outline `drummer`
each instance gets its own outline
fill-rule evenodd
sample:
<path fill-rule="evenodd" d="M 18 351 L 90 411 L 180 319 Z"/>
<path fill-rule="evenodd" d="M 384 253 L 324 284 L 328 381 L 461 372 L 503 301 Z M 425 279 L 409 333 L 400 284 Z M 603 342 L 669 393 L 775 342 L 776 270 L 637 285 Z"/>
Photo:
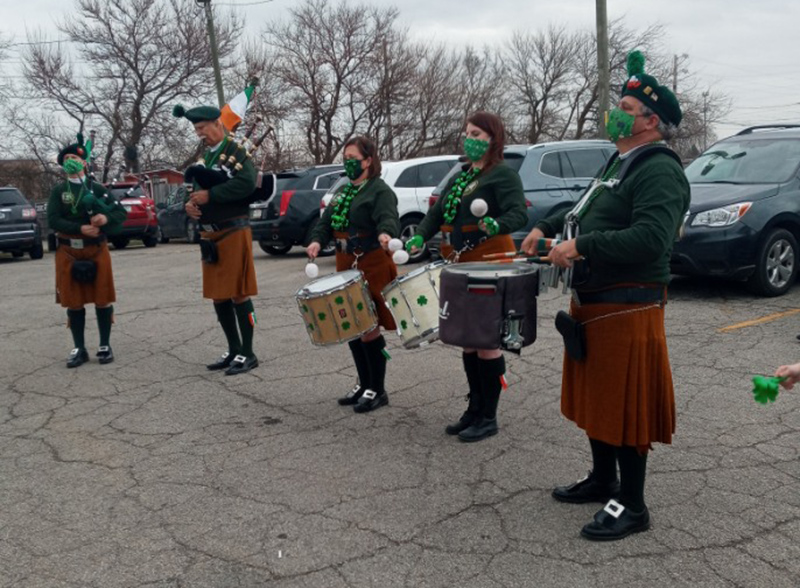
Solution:
<path fill-rule="evenodd" d="M 498 116 L 485 112 L 476 112 L 466 120 L 464 150 L 469 162 L 463 165 L 461 172 L 452 178 L 437 201 L 417 228 L 416 234 L 405 245 L 412 254 L 438 232 L 442 231 L 443 239 L 440 249 L 443 258 L 456 262 L 484 261 L 488 254 L 517 251 L 510 234 L 526 226 L 527 214 L 521 179 L 518 174 L 503 162 L 505 135 L 503 122 Z M 505 362 L 500 349 L 463 349 L 463 363 L 469 387 L 468 407 L 458 421 L 446 427 L 445 432 L 467 442 L 478 441 L 498 433 L 496 415 L 505 367 Z M 472 202 L 481 198 L 489 208 L 477 217 L 473 212 Z"/>
<path fill-rule="evenodd" d="M 352 405 L 356 413 L 369 412 L 389 403 L 384 383 L 387 363 L 386 343 L 379 328 L 396 329 L 394 319 L 383 301 L 381 290 L 397 276 L 397 268 L 388 249 L 389 240 L 398 236 L 400 228 L 396 196 L 390 187 L 380 178 L 381 164 L 375 143 L 367 137 L 354 137 L 346 143 L 344 153 L 345 174 L 350 181 L 335 194 L 312 234 L 307 253 L 312 260 L 318 256 L 322 245 L 336 238 L 336 271 L 343 271 L 355 268 L 363 272 L 377 309 L 378 326 L 361 337 L 349 342 L 358 375 L 358 382 L 350 392 L 337 400 L 340 405 Z"/>

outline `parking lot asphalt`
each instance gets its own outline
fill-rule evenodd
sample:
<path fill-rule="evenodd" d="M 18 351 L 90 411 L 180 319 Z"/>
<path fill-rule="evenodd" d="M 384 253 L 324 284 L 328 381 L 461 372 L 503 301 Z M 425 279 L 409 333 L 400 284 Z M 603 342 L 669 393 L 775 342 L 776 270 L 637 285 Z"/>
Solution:
<path fill-rule="evenodd" d="M 198 247 L 174 242 L 154 249 L 134 248 L 112 252 L 118 299 L 112 341 L 116 362 L 102 367 L 95 360 L 73 371 L 64 368 L 71 341 L 63 310 L 54 303 L 53 255 L 39 261 L 0 259 L 0 587 L 146 587 L 281 588 L 400 587 L 794 587 L 800 585 L 800 394 L 782 391 L 774 405 L 756 405 L 750 392 L 752 374 L 771 374 L 779 364 L 800 361 L 800 287 L 777 299 L 753 298 L 741 285 L 686 279 L 673 281 L 665 319 L 679 414 L 673 446 L 659 446 L 650 454 L 646 492 L 653 530 L 608 545 L 583 541 L 578 532 L 601 505 L 565 505 L 551 500 L 551 487 L 581 478 L 591 465 L 584 433 L 561 416 L 559 406 L 562 344 L 552 325 L 555 312 L 567 306 L 567 297 L 554 289 L 539 297 L 539 339 L 519 357 L 507 353 L 509 385 L 500 400 L 498 436 L 469 445 L 444 435 L 444 425 L 464 411 L 466 386 L 459 350 L 437 343 L 421 350 L 403 350 L 396 335 L 389 335 L 388 388 L 391 406 L 362 416 L 335 403 L 356 379 L 347 346 L 314 348 L 305 333 L 293 294 L 306 282 L 303 251 L 297 248 L 282 258 L 255 253 L 259 285 L 255 349 L 262 365 L 251 373 L 230 378 L 203 367 L 226 349 L 210 302 L 202 300 Z M 96 350 L 96 321 L 89 311 L 86 336 L 92 356 Z M 322 274 L 334 271 L 332 258 L 320 260 Z"/>

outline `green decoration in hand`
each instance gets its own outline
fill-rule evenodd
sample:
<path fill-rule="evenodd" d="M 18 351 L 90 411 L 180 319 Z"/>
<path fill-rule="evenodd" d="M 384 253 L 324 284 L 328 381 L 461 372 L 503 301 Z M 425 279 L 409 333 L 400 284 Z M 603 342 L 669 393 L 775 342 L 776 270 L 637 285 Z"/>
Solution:
<path fill-rule="evenodd" d="M 348 321 L 344 321 L 341 326 L 343 327 L 341 328 L 345 331 L 349 330 L 351 326 L 351 323 Z"/>
<path fill-rule="evenodd" d="M 483 218 L 483 222 L 485 226 L 485 231 L 489 236 L 493 236 L 498 234 L 500 228 L 498 222 L 491 217 L 487 216 Z"/>
<path fill-rule="evenodd" d="M 477 177 L 480 172 L 480 168 L 470 168 L 469 170 L 463 171 L 458 175 L 446 197 L 445 195 L 444 210 L 444 219 L 447 224 L 451 224 L 457 215 L 460 205 L 464 190 Z"/>
<path fill-rule="evenodd" d="M 339 305 L 342 305 L 344 301 L 344 298 L 341 296 L 337 296 L 335 299 L 335 303 Z"/>
<path fill-rule="evenodd" d="M 779 391 L 779 384 L 786 379 L 781 377 L 754 376 L 752 379 L 754 400 L 759 403 L 764 404 L 775 401 Z"/>
<path fill-rule="evenodd" d="M 427 297 L 424 295 L 420 295 L 417 299 L 417 303 L 419 306 L 423 306 L 427 305 L 428 301 Z"/>
<path fill-rule="evenodd" d="M 326 320 L 326 314 L 323 312 L 321 312 L 317 314 L 319 320 L 322 321 Z"/>
<path fill-rule="evenodd" d="M 413 248 L 421 249 L 424 244 L 424 240 L 422 235 L 417 234 L 408 240 L 405 245 L 406 250 L 410 253 Z"/>

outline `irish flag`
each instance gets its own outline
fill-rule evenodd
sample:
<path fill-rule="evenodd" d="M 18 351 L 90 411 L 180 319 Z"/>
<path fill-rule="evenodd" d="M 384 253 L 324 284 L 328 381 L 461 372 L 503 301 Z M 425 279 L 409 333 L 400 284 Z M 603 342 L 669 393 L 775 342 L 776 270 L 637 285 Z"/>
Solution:
<path fill-rule="evenodd" d="M 228 103 L 224 105 L 221 111 L 221 120 L 226 129 L 232 133 L 242 121 L 255 93 L 255 87 L 257 84 L 257 80 L 253 80 L 244 90 L 232 98 Z"/>

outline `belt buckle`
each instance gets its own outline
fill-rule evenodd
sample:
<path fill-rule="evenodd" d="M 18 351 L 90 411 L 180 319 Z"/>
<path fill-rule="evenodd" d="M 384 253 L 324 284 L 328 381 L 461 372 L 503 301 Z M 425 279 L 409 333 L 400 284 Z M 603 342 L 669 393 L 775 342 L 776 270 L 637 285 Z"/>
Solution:
<path fill-rule="evenodd" d="M 84 240 L 82 239 L 74 239 L 70 238 L 70 247 L 74 249 L 78 249 L 79 250 L 84 248 Z"/>

